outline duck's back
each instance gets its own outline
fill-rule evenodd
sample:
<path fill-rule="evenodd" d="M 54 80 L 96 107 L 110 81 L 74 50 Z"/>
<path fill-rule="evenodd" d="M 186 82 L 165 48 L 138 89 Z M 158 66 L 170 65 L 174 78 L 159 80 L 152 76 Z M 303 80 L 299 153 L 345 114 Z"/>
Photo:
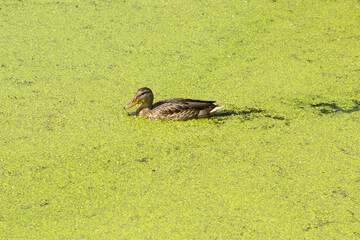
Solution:
<path fill-rule="evenodd" d="M 208 117 L 212 114 L 212 109 L 216 108 L 215 101 L 206 101 L 189 99 L 179 98 L 174 98 L 172 99 L 168 99 L 158 102 L 153 105 L 151 110 L 149 113 L 148 117 L 154 119 L 164 119 L 183 120 L 187 120 L 195 118 L 199 118 Z"/>

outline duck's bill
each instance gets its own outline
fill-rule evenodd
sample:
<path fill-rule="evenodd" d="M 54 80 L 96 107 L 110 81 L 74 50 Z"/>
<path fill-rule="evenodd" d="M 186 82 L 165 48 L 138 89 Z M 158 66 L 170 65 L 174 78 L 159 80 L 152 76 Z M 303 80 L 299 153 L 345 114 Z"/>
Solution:
<path fill-rule="evenodd" d="M 137 104 L 138 104 L 138 102 L 135 98 L 134 100 L 132 100 L 129 104 L 124 107 L 124 109 L 128 109 L 132 107 Z"/>

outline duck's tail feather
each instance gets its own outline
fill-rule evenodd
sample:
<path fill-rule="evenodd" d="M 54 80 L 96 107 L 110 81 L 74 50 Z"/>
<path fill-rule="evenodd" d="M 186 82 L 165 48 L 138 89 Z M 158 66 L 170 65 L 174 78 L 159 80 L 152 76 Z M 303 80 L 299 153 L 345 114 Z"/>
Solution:
<path fill-rule="evenodd" d="M 210 111 L 210 113 L 214 113 L 218 110 L 224 107 L 225 106 L 227 105 L 225 104 L 219 104 L 215 106 L 215 108 Z"/>

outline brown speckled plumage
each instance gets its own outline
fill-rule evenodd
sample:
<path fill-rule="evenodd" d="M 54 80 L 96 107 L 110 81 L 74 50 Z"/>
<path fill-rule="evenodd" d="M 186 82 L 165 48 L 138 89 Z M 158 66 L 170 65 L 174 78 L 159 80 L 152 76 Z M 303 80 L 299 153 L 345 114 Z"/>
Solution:
<path fill-rule="evenodd" d="M 215 101 L 207 101 L 178 98 L 167 99 L 162 101 L 157 102 L 153 105 L 153 95 L 152 91 L 148 88 L 145 87 L 138 90 L 133 99 L 129 104 L 125 106 L 125 110 L 139 103 L 141 103 L 140 107 L 136 111 L 138 115 L 152 119 L 177 120 L 185 120 L 201 118 L 209 117 L 215 113 L 219 109 L 225 106 L 225 104 L 214 105 Z"/>

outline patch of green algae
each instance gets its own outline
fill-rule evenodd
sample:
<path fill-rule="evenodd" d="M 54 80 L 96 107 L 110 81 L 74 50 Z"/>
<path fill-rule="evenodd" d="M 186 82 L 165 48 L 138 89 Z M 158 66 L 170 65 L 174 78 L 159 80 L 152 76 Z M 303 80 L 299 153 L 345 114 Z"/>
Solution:
<path fill-rule="evenodd" d="M 0 238 L 89 239 L 213 239 L 319 239 L 325 237 L 336 239 L 352 239 L 360 236 L 359 181 L 359 103 L 359 1 L 343 1 L 194 1 L 186 5 L 181 1 L 37 1 L 7 1 L 0 2 L 1 31 L 0 72 L 0 111 Z M 130 115 L 121 108 L 129 102 L 136 90 L 145 85 L 154 91 L 156 100 L 174 97 L 181 97 L 214 100 L 228 105 L 216 118 L 181 122 L 154 121 Z"/>

